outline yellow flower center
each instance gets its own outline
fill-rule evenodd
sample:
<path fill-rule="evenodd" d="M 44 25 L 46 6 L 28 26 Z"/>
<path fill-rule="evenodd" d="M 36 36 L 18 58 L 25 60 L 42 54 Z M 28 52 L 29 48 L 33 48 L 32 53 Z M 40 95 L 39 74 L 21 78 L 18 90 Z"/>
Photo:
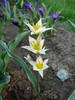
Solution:
<path fill-rule="evenodd" d="M 42 28 L 42 25 L 34 24 L 33 22 L 33 28 L 35 33 L 37 30 L 38 30 Z M 40 35 L 40 32 L 39 33 Z"/>
<path fill-rule="evenodd" d="M 43 62 L 36 62 L 36 65 L 37 69 L 41 70 L 43 67 Z"/>
<path fill-rule="evenodd" d="M 35 43 L 32 43 L 32 46 L 34 49 L 39 51 L 41 46 L 40 45 L 40 41 L 37 40 Z"/>

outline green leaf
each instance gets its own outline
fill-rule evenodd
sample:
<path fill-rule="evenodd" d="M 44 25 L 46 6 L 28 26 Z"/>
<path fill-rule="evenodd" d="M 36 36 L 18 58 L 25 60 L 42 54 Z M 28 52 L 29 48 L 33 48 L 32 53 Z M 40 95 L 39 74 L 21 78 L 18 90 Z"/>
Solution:
<path fill-rule="evenodd" d="M 21 3 L 20 4 L 22 9 L 24 2 L 24 0 L 21 0 Z"/>
<path fill-rule="evenodd" d="M 9 41 L 8 46 L 8 47 L 12 52 L 19 43 L 29 32 L 30 31 L 26 31 L 26 32 L 21 33 L 16 36 L 13 40 Z M 1 67 L 3 72 L 5 72 L 5 71 L 7 67 L 7 65 L 10 59 L 9 58 L 8 54 L 4 52 L 3 54 L 2 52 L 2 58 L 3 66 Z"/>
<path fill-rule="evenodd" d="M 4 25 L 4 24 L 1 20 L 0 23 L 0 39 L 4 38 L 3 37 Z"/>
<path fill-rule="evenodd" d="M 3 68 L 4 70 L 5 63 L 4 59 L 6 54 L 6 52 L 2 47 L 0 44 L 0 71 L 4 73 Z"/>
<path fill-rule="evenodd" d="M 17 64 L 18 62 L 18 64 L 23 70 L 26 74 L 28 78 L 32 84 L 34 89 L 36 93 L 38 93 L 40 89 L 39 90 L 39 86 L 34 74 L 33 74 L 26 64 L 21 57 L 17 56 L 16 54 L 9 50 L 6 44 L 6 43 L 1 40 L 0 39 L 0 44 L 7 52 L 9 56 L 13 58 L 16 62 Z"/>
<path fill-rule="evenodd" d="M 0 100 L 2 100 L 2 96 L 0 96 Z"/>
<path fill-rule="evenodd" d="M 9 83 L 10 81 L 10 76 L 6 75 L 0 71 L 0 92 L 1 92 L 5 85 Z"/>
<path fill-rule="evenodd" d="M 74 90 L 71 95 L 68 99 L 69 100 L 75 100 L 75 90 Z"/>
<path fill-rule="evenodd" d="M 68 18 L 68 21 L 72 26 L 73 27 L 75 28 L 75 24 L 70 20 Z"/>
<path fill-rule="evenodd" d="M 22 21 L 20 26 L 19 29 L 19 33 L 23 32 L 25 25 L 23 21 Z"/>
<path fill-rule="evenodd" d="M 6 3 L 4 15 L 5 15 L 8 21 L 10 20 L 11 16 L 11 11 L 9 2 L 7 1 Z"/>
<path fill-rule="evenodd" d="M 16 20 L 18 20 L 17 14 L 17 10 L 16 5 L 14 5 L 13 10 L 13 15 Z"/>
<path fill-rule="evenodd" d="M 13 51 L 18 44 L 29 32 L 30 31 L 27 31 L 19 34 L 12 40 L 8 43 L 8 48 Z"/>

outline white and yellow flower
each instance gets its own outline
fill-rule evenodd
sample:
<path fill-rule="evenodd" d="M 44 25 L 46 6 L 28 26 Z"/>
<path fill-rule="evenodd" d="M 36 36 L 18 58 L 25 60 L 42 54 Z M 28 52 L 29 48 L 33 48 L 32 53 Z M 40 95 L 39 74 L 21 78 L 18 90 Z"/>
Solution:
<path fill-rule="evenodd" d="M 35 60 L 37 61 L 33 61 L 30 56 L 29 54 L 27 57 L 23 57 L 33 66 L 33 70 L 38 71 L 42 78 L 43 78 L 43 71 L 48 68 L 47 62 L 48 64 L 48 59 L 43 60 L 41 56 L 40 56 Z"/>
<path fill-rule="evenodd" d="M 46 47 L 43 47 L 44 43 L 44 39 L 39 38 L 35 39 L 29 36 L 29 42 L 30 46 L 22 46 L 22 48 L 26 49 L 36 54 L 39 54 L 37 53 L 42 54 L 46 54 L 44 53 L 48 50 L 44 48 Z"/>
<path fill-rule="evenodd" d="M 31 31 L 31 35 L 38 34 L 39 35 L 44 32 L 48 30 L 53 30 L 53 27 L 49 28 L 45 28 L 47 27 L 43 26 L 41 17 L 40 19 L 36 24 L 30 25 L 30 23 L 29 22 L 25 23 L 30 29 Z"/>

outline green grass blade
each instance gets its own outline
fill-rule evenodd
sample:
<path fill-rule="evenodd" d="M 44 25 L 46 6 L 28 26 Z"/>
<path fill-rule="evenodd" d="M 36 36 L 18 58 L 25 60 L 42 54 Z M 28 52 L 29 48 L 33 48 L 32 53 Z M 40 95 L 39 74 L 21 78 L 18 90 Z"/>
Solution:
<path fill-rule="evenodd" d="M 71 27 L 74 27 L 75 29 L 75 23 L 74 23 L 70 20 L 67 21 L 73 26 Z"/>

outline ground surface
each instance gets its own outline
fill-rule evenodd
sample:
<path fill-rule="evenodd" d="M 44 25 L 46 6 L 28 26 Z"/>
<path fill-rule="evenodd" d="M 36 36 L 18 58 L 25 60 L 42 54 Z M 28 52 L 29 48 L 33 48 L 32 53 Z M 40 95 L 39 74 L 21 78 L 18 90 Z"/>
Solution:
<path fill-rule="evenodd" d="M 49 59 L 48 66 L 49 64 L 49 69 L 44 72 L 44 78 L 39 80 L 40 88 L 40 100 L 67 100 L 68 97 L 72 92 L 75 88 L 75 76 L 71 74 L 75 74 L 75 34 L 68 32 L 62 28 L 59 28 L 57 32 L 53 35 L 46 38 L 45 45 L 49 50 L 48 49 L 47 54 L 42 58 L 47 58 Z M 3 100 L 38 100 L 38 97 L 34 96 L 33 90 L 31 85 L 27 78 L 23 73 L 23 71 L 18 67 L 20 66 L 16 65 L 14 61 L 11 61 L 8 66 L 7 72 L 8 71 L 9 71 L 11 76 L 11 81 L 8 85 L 3 91 Z M 29 44 L 28 43 L 28 37 L 25 37 L 23 41 L 19 44 L 15 50 L 16 53 L 22 57 L 26 56 L 29 52 L 21 48 L 21 46 Z M 70 74 L 70 78 L 64 82 L 57 78 L 56 73 L 60 68 L 65 68 Z M 6 28 L 6 29 L 5 35 L 6 33 L 7 32 L 12 34 L 7 35 L 10 37 L 6 37 L 7 39 L 8 40 L 9 40 L 17 34 L 17 28 L 16 28 L 13 26 L 12 26 L 8 28 Z M 30 53 L 33 58 L 34 56 L 34 54 Z M 33 68 L 29 65 L 29 66 L 31 69 Z M 35 73 L 36 75 L 37 77 L 37 73 Z M 12 27 L 13 27 L 14 28 L 10 28 Z"/>

